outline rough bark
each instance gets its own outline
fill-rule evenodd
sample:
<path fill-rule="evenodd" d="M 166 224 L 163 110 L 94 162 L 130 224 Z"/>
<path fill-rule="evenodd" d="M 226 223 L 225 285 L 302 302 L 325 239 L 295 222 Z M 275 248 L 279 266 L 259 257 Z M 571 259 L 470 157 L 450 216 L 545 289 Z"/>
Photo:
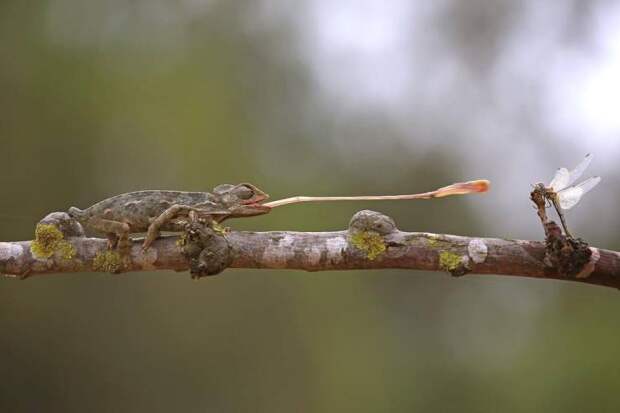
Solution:
<path fill-rule="evenodd" d="M 575 277 L 562 274 L 548 264 L 545 241 L 509 240 L 399 231 L 390 217 L 371 211 L 360 211 L 353 217 L 348 230 L 331 232 L 260 232 L 232 231 L 224 235 L 232 253 L 230 268 L 292 269 L 314 271 L 388 268 L 447 272 L 455 276 L 470 274 L 489 274 L 567 280 L 620 288 L 620 253 L 592 247 L 590 260 Z M 178 236 L 161 237 L 146 251 L 141 251 L 141 240 L 134 240 L 130 250 L 120 253 L 108 250 L 107 239 L 87 238 L 69 221 L 61 221 L 57 217 L 52 221 L 61 231 L 60 239 L 48 236 L 52 241 L 44 237 L 45 233 L 37 233 L 37 240 L 16 242 L 0 242 L 0 272 L 8 276 L 27 277 L 37 275 L 76 272 L 106 272 L 119 273 L 160 270 L 188 271 L 190 265 Z"/>

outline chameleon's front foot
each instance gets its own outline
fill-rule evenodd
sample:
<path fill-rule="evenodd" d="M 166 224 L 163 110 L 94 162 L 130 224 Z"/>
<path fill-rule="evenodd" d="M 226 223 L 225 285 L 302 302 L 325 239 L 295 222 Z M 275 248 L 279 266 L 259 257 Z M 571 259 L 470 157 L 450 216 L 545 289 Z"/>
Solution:
<path fill-rule="evenodd" d="M 147 230 L 142 246 L 142 251 L 148 250 L 155 240 L 159 238 L 160 234 L 160 228 L 163 223 L 156 220 L 150 224 Z"/>
<path fill-rule="evenodd" d="M 191 207 L 191 206 L 176 204 L 171 206 L 158 216 L 152 220 L 147 230 L 147 233 L 142 248 L 145 252 L 159 236 L 161 228 L 167 223 L 171 221 L 176 217 L 180 215 L 187 214 L 195 209 Z"/>
<path fill-rule="evenodd" d="M 149 229 L 145 237 L 144 241 L 142 245 L 142 251 L 146 251 L 159 236 L 159 231 L 154 231 L 150 226 Z"/>

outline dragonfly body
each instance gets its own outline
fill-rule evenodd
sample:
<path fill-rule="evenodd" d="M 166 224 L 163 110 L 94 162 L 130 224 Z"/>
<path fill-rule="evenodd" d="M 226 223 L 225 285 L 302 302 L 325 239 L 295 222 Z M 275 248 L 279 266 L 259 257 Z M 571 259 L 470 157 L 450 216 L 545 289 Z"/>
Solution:
<path fill-rule="evenodd" d="M 535 191 L 539 191 L 545 200 L 547 200 L 555 209 L 560 219 L 566 235 L 572 238 L 572 236 L 568 230 L 565 219 L 564 211 L 571 209 L 580 201 L 584 194 L 588 192 L 596 186 L 602 179 L 597 176 L 589 178 L 576 185 L 575 182 L 581 176 L 592 160 L 592 155 L 588 154 L 579 164 L 576 168 L 571 171 L 565 168 L 559 168 L 551 182 L 547 185 L 540 183 L 536 184 Z"/>
<path fill-rule="evenodd" d="M 559 217 L 565 232 L 567 236 L 572 237 L 567 227 L 563 210 L 560 203 L 560 196 L 552 187 L 548 187 L 543 183 L 536 184 L 536 189 L 541 192 L 545 200 L 553 206 L 557 213 Z"/>

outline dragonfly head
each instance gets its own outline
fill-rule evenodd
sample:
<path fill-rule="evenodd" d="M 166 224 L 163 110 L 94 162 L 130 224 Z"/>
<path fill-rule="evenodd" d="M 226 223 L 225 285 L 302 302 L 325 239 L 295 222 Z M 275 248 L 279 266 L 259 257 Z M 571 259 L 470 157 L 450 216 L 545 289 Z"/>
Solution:
<path fill-rule="evenodd" d="M 539 209 L 545 208 L 547 197 L 547 189 L 544 183 L 537 183 L 532 185 L 532 191 L 530 194 L 530 198 Z"/>

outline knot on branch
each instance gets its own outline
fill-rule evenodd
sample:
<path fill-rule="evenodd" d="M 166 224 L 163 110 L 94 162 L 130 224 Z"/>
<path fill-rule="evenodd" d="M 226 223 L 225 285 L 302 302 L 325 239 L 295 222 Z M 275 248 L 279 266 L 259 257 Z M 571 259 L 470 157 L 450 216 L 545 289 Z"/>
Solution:
<path fill-rule="evenodd" d="M 84 231 L 82 225 L 78 222 L 75 219 L 65 212 L 52 212 L 39 221 L 38 225 L 53 225 L 62 233 L 65 238 L 76 237 L 84 237 Z"/>
<path fill-rule="evenodd" d="M 353 215 L 349 224 L 349 231 L 372 231 L 382 235 L 387 235 L 398 230 L 393 219 L 379 212 L 368 210 L 362 210 Z"/>
<path fill-rule="evenodd" d="M 193 279 L 198 279 L 207 276 L 216 275 L 220 273 L 230 266 L 233 261 L 232 250 L 228 241 L 221 231 L 215 229 L 205 223 L 198 221 L 194 221 L 188 225 L 185 233 L 179 241 L 182 253 L 189 261 L 190 272 Z"/>
<path fill-rule="evenodd" d="M 373 260 L 381 256 L 387 250 L 387 245 L 384 239 L 385 236 L 398 231 L 395 223 L 393 219 L 385 215 L 378 212 L 367 210 L 363 210 L 356 213 L 352 218 L 349 224 L 348 232 L 349 243 L 366 255 L 369 260 Z"/>
<path fill-rule="evenodd" d="M 562 275 L 570 277 L 586 278 L 592 271 L 591 269 L 587 274 L 583 271 L 590 260 L 592 255 L 592 251 L 588 243 L 579 238 L 575 239 L 564 235 L 558 225 L 554 221 L 550 221 L 545 224 L 546 240 L 545 263 L 548 267 L 556 269 Z"/>
<path fill-rule="evenodd" d="M 31 251 L 34 257 L 41 259 L 45 259 L 57 256 L 65 260 L 71 260 L 75 254 L 75 247 L 67 241 L 68 238 L 77 237 L 84 237 L 83 227 L 66 213 L 62 212 L 53 212 L 44 217 L 37 225 L 35 229 L 35 238 L 31 245 Z"/>

